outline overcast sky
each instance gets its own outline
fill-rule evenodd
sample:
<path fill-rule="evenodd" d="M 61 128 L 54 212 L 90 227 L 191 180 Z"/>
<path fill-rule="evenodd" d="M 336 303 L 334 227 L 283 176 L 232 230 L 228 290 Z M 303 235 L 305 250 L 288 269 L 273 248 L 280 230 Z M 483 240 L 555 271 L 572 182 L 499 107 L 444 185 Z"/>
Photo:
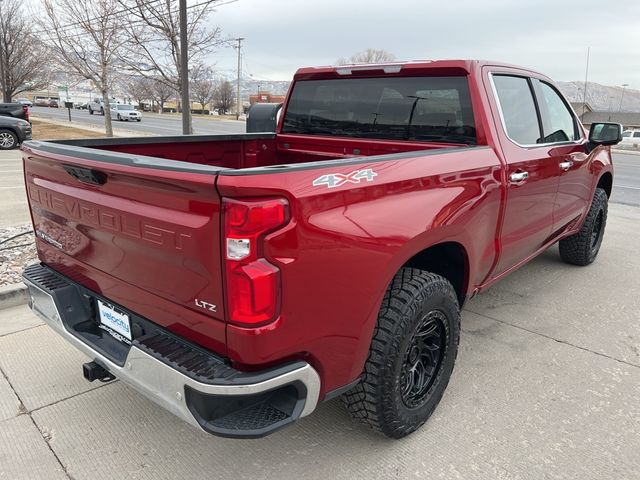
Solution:
<path fill-rule="evenodd" d="M 640 0 L 395 0 L 391 1 L 371 0 L 239 0 L 231 4 L 220 6 L 209 21 L 220 26 L 227 37 L 246 37 L 243 47 L 245 72 L 257 79 L 289 80 L 298 67 L 333 64 L 339 57 L 346 57 L 370 47 L 387 50 L 401 60 L 457 58 L 478 58 L 510 62 L 538 70 L 557 80 L 584 80 L 587 47 L 591 47 L 589 80 L 608 85 L 630 84 L 630 88 L 640 89 Z M 235 49 L 222 49 L 210 58 L 220 70 L 232 76 L 236 66 Z"/>

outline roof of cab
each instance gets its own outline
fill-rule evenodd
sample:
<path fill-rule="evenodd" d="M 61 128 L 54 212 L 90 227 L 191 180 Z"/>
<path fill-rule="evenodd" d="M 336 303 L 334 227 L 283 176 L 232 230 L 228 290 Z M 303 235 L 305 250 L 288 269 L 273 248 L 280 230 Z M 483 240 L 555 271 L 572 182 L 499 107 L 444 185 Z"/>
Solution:
<path fill-rule="evenodd" d="M 535 73 L 539 73 L 530 69 L 505 63 L 485 60 L 457 59 L 451 59 L 447 60 L 426 60 L 402 61 L 372 64 L 359 64 L 339 65 L 312 67 L 304 67 L 297 70 L 295 77 L 305 77 L 317 75 L 350 75 L 354 73 L 374 72 L 393 73 L 409 72 L 430 69 L 449 70 L 470 73 L 477 68 L 481 68 L 486 65 L 509 68 Z"/>

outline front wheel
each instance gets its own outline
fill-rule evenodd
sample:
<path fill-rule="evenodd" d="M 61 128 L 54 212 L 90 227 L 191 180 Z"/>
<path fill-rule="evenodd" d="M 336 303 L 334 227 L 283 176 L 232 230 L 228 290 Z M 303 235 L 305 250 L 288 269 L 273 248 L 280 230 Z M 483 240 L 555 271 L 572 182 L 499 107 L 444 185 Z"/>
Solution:
<path fill-rule="evenodd" d="M 585 266 L 590 264 L 594 261 L 598 254 L 602 243 L 606 224 L 608 209 L 608 198 L 606 193 L 602 188 L 597 188 L 589 211 L 579 232 L 571 236 L 559 241 L 559 250 L 561 258 L 568 263 L 581 266 Z"/>
<path fill-rule="evenodd" d="M 443 395 L 452 373 L 458 349 L 460 326 L 459 306 L 455 291 L 449 281 L 438 275 L 417 269 L 403 268 L 394 278 L 384 297 L 363 374 L 358 384 L 343 396 L 343 400 L 352 416 L 391 438 L 401 438 L 413 432 L 426 422 L 435 409 Z"/>
<path fill-rule="evenodd" d="M 9 130 L 4 129 L 0 129 L 0 150 L 9 150 L 17 147 L 18 143 L 18 139 L 15 133 Z"/>
<path fill-rule="evenodd" d="M 120 121 L 122 120 L 121 116 L 119 115 L 121 114 L 117 114 L 117 120 Z"/>
<path fill-rule="evenodd" d="M 137 119 L 137 122 L 141 122 L 141 119 Z"/>

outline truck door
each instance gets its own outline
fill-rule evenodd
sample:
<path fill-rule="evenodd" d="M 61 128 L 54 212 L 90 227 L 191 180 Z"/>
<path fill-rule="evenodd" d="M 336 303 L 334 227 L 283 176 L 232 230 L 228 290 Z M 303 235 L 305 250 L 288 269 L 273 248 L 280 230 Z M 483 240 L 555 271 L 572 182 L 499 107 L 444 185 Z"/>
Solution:
<path fill-rule="evenodd" d="M 495 72 L 489 75 L 493 96 L 498 135 L 507 166 L 506 177 L 506 207 L 500 237 L 501 246 L 498 263 L 494 274 L 499 275 L 532 255 L 547 243 L 552 231 L 554 203 L 558 184 L 558 160 L 549 154 L 549 146 L 545 145 L 542 130 L 542 124 L 531 79 L 525 76 Z"/>
<path fill-rule="evenodd" d="M 566 102 L 554 87 L 550 84 L 541 80 L 533 79 L 533 84 L 540 109 L 545 141 L 550 147 L 549 154 L 554 159 L 559 177 L 558 190 L 556 197 L 554 209 L 554 222 L 552 232 L 554 237 L 558 236 L 568 229 L 572 228 L 590 206 L 592 193 L 593 176 L 589 169 L 588 157 L 585 147 L 586 140 L 584 133 Z"/>

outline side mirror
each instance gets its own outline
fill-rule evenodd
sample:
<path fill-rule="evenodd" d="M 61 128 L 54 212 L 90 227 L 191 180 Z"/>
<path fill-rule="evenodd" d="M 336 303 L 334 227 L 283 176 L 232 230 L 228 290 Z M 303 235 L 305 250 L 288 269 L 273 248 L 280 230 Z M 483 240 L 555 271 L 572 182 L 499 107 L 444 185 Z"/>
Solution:
<path fill-rule="evenodd" d="M 593 150 L 596 146 L 603 145 L 615 145 L 622 141 L 622 136 L 623 128 L 621 124 L 615 123 L 594 123 L 590 125 L 589 138 L 589 144 L 588 142 L 589 151 Z"/>

